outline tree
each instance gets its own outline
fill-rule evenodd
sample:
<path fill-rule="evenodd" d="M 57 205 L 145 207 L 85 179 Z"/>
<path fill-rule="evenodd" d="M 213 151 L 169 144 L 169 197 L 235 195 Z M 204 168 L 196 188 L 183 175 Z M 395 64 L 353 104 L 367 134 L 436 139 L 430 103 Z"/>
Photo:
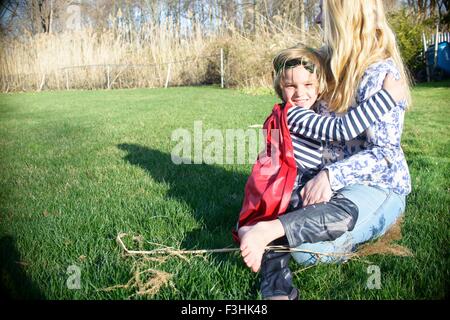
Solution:
<path fill-rule="evenodd" d="M 299 20 L 298 25 L 300 29 L 301 39 L 302 42 L 306 41 L 305 40 L 305 13 L 306 15 L 305 9 L 305 5 L 304 0 L 299 0 Z"/>
<path fill-rule="evenodd" d="M 14 20 L 17 17 L 18 13 L 19 3 L 17 2 L 7 1 L 3 3 L 0 2 L 0 21 L 1 29 L 6 33 L 12 32 Z"/>

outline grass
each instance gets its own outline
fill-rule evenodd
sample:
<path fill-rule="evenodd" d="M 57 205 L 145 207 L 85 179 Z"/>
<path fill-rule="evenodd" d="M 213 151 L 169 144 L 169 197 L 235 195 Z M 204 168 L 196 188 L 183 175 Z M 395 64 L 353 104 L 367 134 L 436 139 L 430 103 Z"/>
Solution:
<path fill-rule="evenodd" d="M 151 261 L 143 262 L 131 257 L 123 257 L 115 239 L 119 231 L 142 237 L 141 248 L 148 249 L 155 247 L 150 242 L 186 249 L 220 248 L 232 245 L 230 231 L 236 220 L 242 201 L 244 186 L 252 165 L 172 165 L 170 153 L 175 144 L 171 139 L 171 132 L 177 128 L 192 130 L 194 121 L 202 120 L 204 129 L 246 128 L 250 125 L 262 123 L 276 100 L 272 95 L 251 96 L 234 90 L 222 90 L 212 87 L 148 89 L 101 91 L 77 91 L 0 94 L 0 241 L 1 285 L 11 297 L 57 299 L 258 299 L 258 277 L 245 268 L 238 254 L 213 254 L 189 259 L 171 258 L 163 262 Z M 321 265 L 296 274 L 294 281 L 301 289 L 303 299 L 441 299 L 446 297 L 449 285 L 449 245 L 450 163 L 449 158 L 450 96 L 449 83 L 439 83 L 432 86 L 418 86 L 413 90 L 414 106 L 407 115 L 403 138 L 403 144 L 412 175 L 413 191 L 408 200 L 401 244 L 413 250 L 414 257 L 371 256 L 366 259 L 381 269 L 381 290 L 366 290 L 368 262 L 356 260 L 342 265 Z M 153 296 L 136 296 L 136 288 L 120 288 L 107 292 L 97 290 L 127 283 L 133 275 L 133 268 L 136 264 L 170 273 L 172 285 L 165 285 Z M 81 274 L 80 290 L 68 289 L 66 283 L 71 274 L 67 268 L 72 265 L 79 267 Z M 128 237 L 126 242 L 129 247 L 139 248 L 141 242 Z M 292 263 L 293 271 L 303 268 Z"/>
<path fill-rule="evenodd" d="M 165 83 L 170 69 L 170 86 L 220 83 L 221 71 L 220 51 L 224 50 L 224 68 L 226 83 L 235 86 L 258 86 L 271 83 L 271 60 L 277 51 L 295 45 L 301 38 L 300 31 L 288 17 L 273 20 L 257 19 L 250 30 L 235 28 L 235 17 L 223 17 L 209 25 L 193 21 L 182 25 L 162 13 L 156 15 L 163 19 L 158 22 L 152 18 L 140 21 L 138 29 L 125 27 L 116 17 L 110 17 L 107 29 L 83 28 L 76 32 L 65 32 L 39 33 L 35 35 L 23 33 L 20 41 L 13 37 L 2 37 L 0 49 L 0 88 L 2 92 L 40 91 L 65 89 L 67 85 L 71 89 L 137 88 L 162 87 Z M 312 46 L 317 42 L 317 28 L 310 27 L 303 42 L 307 41 Z"/>

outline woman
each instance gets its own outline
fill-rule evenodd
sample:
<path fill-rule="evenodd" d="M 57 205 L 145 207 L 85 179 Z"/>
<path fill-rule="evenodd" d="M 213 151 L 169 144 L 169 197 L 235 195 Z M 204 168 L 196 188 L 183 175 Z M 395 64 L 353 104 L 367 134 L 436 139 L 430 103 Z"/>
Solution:
<path fill-rule="evenodd" d="M 303 203 L 303 209 L 297 208 L 273 221 L 261 222 L 253 226 L 240 229 L 241 253 L 246 264 L 255 272 L 261 268 L 262 281 L 261 288 L 263 298 L 274 299 L 291 299 L 296 297 L 297 291 L 292 285 L 292 276 L 288 267 L 289 254 L 266 251 L 263 258 L 264 247 L 270 243 L 280 244 L 287 243 L 291 247 L 325 253 L 343 253 L 353 251 L 357 245 L 383 235 L 405 210 L 405 198 L 411 191 L 409 172 L 400 143 L 403 126 L 404 114 L 410 101 L 409 82 L 393 32 L 388 25 L 381 0 L 326 0 L 320 3 L 321 11 L 317 19 L 323 26 L 325 44 L 323 51 L 328 60 L 329 72 L 328 89 L 324 100 L 329 101 L 328 110 L 318 110 L 323 114 L 334 116 L 347 112 L 349 107 L 364 101 L 381 89 L 386 78 L 393 76 L 402 86 L 403 98 L 392 111 L 384 116 L 356 139 L 343 143 L 327 143 L 324 157 L 325 167 L 318 175 L 307 183 L 300 193 Z M 328 233 L 331 208 L 326 203 L 336 191 L 352 201 L 358 208 L 359 215 L 352 229 L 334 230 L 333 235 L 340 234 L 336 239 Z M 314 263 L 317 257 L 303 253 L 294 253 L 294 259 L 301 263 Z M 331 261 L 330 256 L 322 256 L 322 261 Z"/>

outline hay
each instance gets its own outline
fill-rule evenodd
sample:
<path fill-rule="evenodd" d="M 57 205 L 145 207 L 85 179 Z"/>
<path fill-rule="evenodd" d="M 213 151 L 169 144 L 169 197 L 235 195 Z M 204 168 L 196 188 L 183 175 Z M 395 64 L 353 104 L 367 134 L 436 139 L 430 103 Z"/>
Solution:
<path fill-rule="evenodd" d="M 170 255 L 178 257 L 187 260 L 186 255 L 203 255 L 207 253 L 227 253 L 240 251 L 240 248 L 230 248 L 212 249 L 190 250 L 183 250 L 177 249 L 159 244 L 155 244 L 161 247 L 153 250 L 129 250 L 125 245 L 122 238 L 129 235 L 125 233 L 119 233 L 116 239 L 117 242 L 122 249 L 125 256 L 135 256 Z M 271 250 L 275 252 L 301 252 L 313 254 L 319 256 L 325 256 L 342 257 L 353 256 L 355 253 L 324 253 L 308 250 L 293 248 L 286 246 L 267 246 L 265 250 Z"/>
<path fill-rule="evenodd" d="M 159 291 L 163 286 L 168 285 L 174 286 L 171 281 L 172 274 L 159 270 L 150 268 L 142 271 L 138 270 L 134 272 L 134 283 L 138 290 L 137 290 L 136 294 L 139 296 L 152 296 L 159 292 Z"/>
<path fill-rule="evenodd" d="M 402 239 L 401 226 L 403 222 L 403 215 L 396 222 L 385 234 L 373 243 L 369 243 L 361 246 L 356 252 L 357 257 L 363 257 L 377 254 L 386 255 L 402 256 L 405 257 L 409 256 L 413 256 L 413 253 L 407 248 L 403 246 L 393 243 L 394 241 L 398 241 Z"/>
<path fill-rule="evenodd" d="M 119 289 L 130 289 L 135 288 L 136 290 L 135 294 L 129 297 L 137 296 L 152 297 L 159 292 L 162 287 L 169 285 L 175 289 L 175 288 L 171 280 L 173 275 L 164 271 L 159 270 L 151 268 L 148 268 L 144 270 L 140 270 L 143 266 L 142 262 L 137 262 L 133 267 L 134 270 L 132 278 L 124 285 L 117 285 L 97 290 L 97 291 L 110 292 Z"/>
<path fill-rule="evenodd" d="M 142 296 L 151 297 L 158 293 L 163 287 L 169 285 L 176 290 L 172 280 L 173 275 L 167 272 L 153 268 L 148 268 L 145 263 L 152 262 L 162 264 L 172 257 L 176 257 L 188 262 L 190 261 L 188 256 L 203 256 L 207 253 L 230 253 L 239 251 L 239 248 L 206 249 L 202 250 L 181 250 L 155 243 L 150 244 L 160 247 L 154 250 L 129 250 L 125 245 L 122 239 L 129 234 L 123 233 L 119 233 L 116 240 L 123 251 L 123 256 L 137 256 L 140 258 L 133 264 L 133 277 L 124 285 L 119 285 L 97 290 L 108 292 L 120 289 L 127 289 L 136 288 L 135 294 L 131 296 Z M 319 262 L 321 256 L 330 256 L 340 258 L 346 258 L 346 263 L 350 260 L 358 260 L 362 262 L 370 263 L 361 258 L 377 254 L 407 257 L 414 255 L 407 247 L 392 243 L 402 239 L 401 226 L 403 222 L 403 215 L 396 222 L 384 235 L 374 242 L 360 246 L 356 252 L 344 253 L 324 253 L 307 250 L 302 250 L 285 246 L 269 246 L 265 249 L 280 252 L 301 252 L 314 254 Z M 139 248 L 142 249 L 144 239 L 141 235 L 132 237 L 133 241 L 138 243 Z M 294 272 L 295 275 L 318 265 L 318 263 L 312 265 Z"/>
<path fill-rule="evenodd" d="M 131 279 L 125 284 L 121 284 L 99 289 L 96 291 L 109 292 L 120 289 L 128 290 L 133 289 L 136 291 L 128 298 L 138 297 L 140 296 L 150 298 L 157 294 L 163 287 L 168 285 L 177 290 L 172 282 L 173 274 L 154 268 L 149 268 L 149 263 L 156 263 L 160 265 L 166 262 L 170 257 L 179 256 L 175 251 L 175 253 L 167 255 L 156 255 L 152 256 L 146 255 L 139 256 L 133 263 Z M 123 251 L 124 256 L 134 256 L 133 251 L 129 251 L 122 242 L 122 238 L 129 235 L 124 233 L 120 233 L 117 238 L 118 243 L 126 249 Z M 138 247 L 142 248 L 144 243 L 144 239 L 140 234 L 131 238 L 133 242 L 137 243 Z M 180 256 L 182 259 L 190 261 L 183 256 Z M 168 250 L 173 248 L 166 247 L 167 251 Z"/>

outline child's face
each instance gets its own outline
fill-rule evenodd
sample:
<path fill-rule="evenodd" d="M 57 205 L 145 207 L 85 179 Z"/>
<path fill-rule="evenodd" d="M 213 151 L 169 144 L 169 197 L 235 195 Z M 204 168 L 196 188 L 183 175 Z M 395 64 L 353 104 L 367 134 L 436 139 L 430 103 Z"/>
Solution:
<path fill-rule="evenodd" d="M 286 69 L 281 80 L 281 86 L 283 94 L 283 100 L 287 103 L 309 109 L 314 105 L 318 97 L 318 82 L 315 74 L 311 73 L 302 66 L 296 66 L 298 67 Z"/>

